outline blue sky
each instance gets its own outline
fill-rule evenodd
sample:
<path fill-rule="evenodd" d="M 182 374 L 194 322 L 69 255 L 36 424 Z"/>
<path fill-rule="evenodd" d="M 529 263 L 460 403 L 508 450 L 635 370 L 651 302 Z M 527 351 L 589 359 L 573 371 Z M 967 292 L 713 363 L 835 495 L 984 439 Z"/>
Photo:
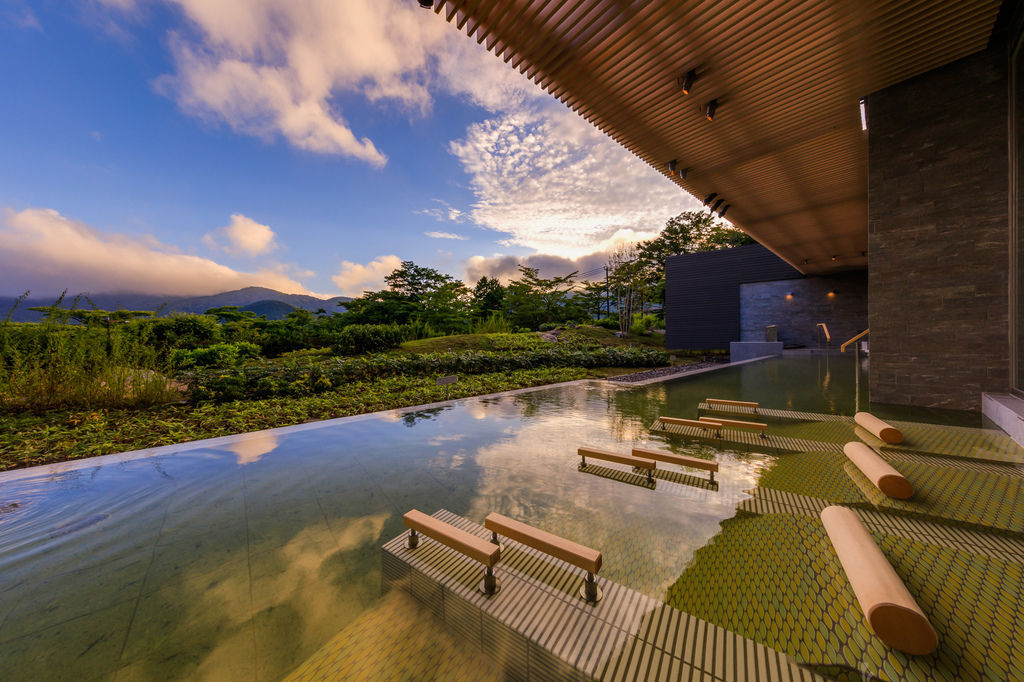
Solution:
<path fill-rule="evenodd" d="M 669 216 L 696 206 L 695 201 L 442 20 L 410 0 L 298 0 L 286 4 L 263 0 L 81 0 L 73 3 L 0 0 L 0 150 L 0 294 L 127 290 L 180 294 L 210 293 L 257 283 L 286 291 L 352 295 L 378 286 L 399 260 L 413 260 L 473 281 L 483 274 L 508 276 L 521 261 L 552 273 L 599 266 L 610 247 L 655 234 Z"/>

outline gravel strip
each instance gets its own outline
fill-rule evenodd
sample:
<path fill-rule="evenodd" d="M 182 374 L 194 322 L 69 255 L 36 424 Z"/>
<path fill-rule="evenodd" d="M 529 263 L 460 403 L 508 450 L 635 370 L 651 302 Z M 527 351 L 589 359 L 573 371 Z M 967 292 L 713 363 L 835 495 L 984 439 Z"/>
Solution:
<path fill-rule="evenodd" d="M 606 380 L 617 382 L 630 383 L 679 374 L 679 375 L 705 368 L 711 367 L 724 363 L 705 361 L 686 365 L 664 367 L 631 374 L 610 377 Z"/>

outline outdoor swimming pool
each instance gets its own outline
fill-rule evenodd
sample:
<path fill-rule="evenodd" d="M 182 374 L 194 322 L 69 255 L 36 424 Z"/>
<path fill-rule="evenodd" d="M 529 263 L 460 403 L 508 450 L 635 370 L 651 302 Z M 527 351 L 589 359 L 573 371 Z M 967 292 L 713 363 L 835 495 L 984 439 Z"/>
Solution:
<path fill-rule="evenodd" d="M 351 658 L 353 666 L 390 663 L 397 648 L 416 661 L 417 675 L 445 674 L 486 664 L 399 594 L 381 599 L 381 544 L 403 532 L 401 514 L 415 507 L 429 514 L 443 508 L 478 522 L 494 510 L 603 551 L 603 577 L 686 609 L 700 606 L 678 598 L 678 583 L 696 579 L 688 566 L 734 516 L 765 474 L 785 488 L 791 476 L 779 463 L 790 455 L 759 454 L 746 447 L 687 440 L 647 431 L 658 415 L 695 417 L 697 402 L 709 396 L 755 400 L 776 408 L 850 415 L 867 388 L 851 357 L 812 356 L 758 362 L 675 381 L 631 388 L 596 380 L 461 401 L 425 409 L 375 414 L 0 475 L 0 678 L 13 679 L 282 678 L 326 645 Z M 658 481 L 654 489 L 578 468 L 577 446 L 622 450 L 637 443 L 720 460 L 718 486 L 706 485 L 702 474 Z M 1020 485 L 1015 450 L 967 415 L 949 433 L 976 434 L 979 448 L 998 449 L 1011 484 L 1000 489 L 1015 506 Z M 851 437 L 853 426 L 799 422 L 772 426 L 777 433 L 827 441 Z M 842 463 L 822 457 L 820 498 L 865 495 L 854 484 L 836 482 Z M 1004 535 L 1021 532 L 1019 514 L 1011 509 L 985 515 L 974 526 L 991 525 Z M 728 613 L 714 614 L 725 626 L 740 629 Z M 770 632 L 746 634 L 776 647 Z"/>

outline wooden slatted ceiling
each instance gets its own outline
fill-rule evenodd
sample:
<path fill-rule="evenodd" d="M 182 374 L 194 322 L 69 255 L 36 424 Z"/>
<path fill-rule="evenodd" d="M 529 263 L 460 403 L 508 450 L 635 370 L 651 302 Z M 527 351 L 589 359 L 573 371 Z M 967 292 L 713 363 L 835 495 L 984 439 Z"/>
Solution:
<path fill-rule="evenodd" d="M 690 170 L 687 179 L 672 179 L 699 199 L 715 191 L 731 205 L 728 218 L 803 273 L 822 273 L 866 265 L 867 240 L 867 143 L 860 127 L 858 100 L 866 95 L 986 48 L 1001 0 L 437 0 L 435 10 L 666 176 L 669 159 Z M 676 80 L 691 68 L 699 74 L 690 96 L 683 95 Z M 715 98 L 719 107 L 713 123 L 704 119 L 702 107 Z"/>

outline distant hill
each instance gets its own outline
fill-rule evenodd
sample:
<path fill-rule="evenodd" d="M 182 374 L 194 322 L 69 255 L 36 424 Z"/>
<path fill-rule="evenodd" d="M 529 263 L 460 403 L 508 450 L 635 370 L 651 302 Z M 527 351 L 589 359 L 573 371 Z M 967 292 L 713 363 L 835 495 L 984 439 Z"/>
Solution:
<path fill-rule="evenodd" d="M 266 310 L 268 319 L 279 319 L 295 308 L 315 311 L 321 308 L 329 312 L 341 312 L 338 304 L 353 300 L 349 297 L 334 297 L 323 299 L 308 295 L 288 294 L 264 287 L 247 287 L 242 289 L 206 296 L 190 297 L 168 296 L 135 293 L 85 294 L 79 296 L 77 307 L 111 310 L 119 308 L 131 310 L 158 310 L 161 317 L 176 313 L 202 313 L 211 308 L 226 306 L 257 306 Z M 27 310 L 31 307 L 52 305 L 56 297 L 29 298 L 21 304 L 11 317 L 12 321 L 39 321 L 43 314 Z M 17 298 L 0 296 L 0 320 L 4 319 Z M 63 307 L 70 307 L 75 297 L 70 294 L 64 298 Z M 277 304 L 288 306 L 286 310 Z"/>
<path fill-rule="evenodd" d="M 268 320 L 278 320 L 283 319 L 290 313 L 298 308 L 282 301 L 272 300 L 262 300 L 241 307 L 241 310 L 250 311 L 258 315 L 262 315 Z"/>

